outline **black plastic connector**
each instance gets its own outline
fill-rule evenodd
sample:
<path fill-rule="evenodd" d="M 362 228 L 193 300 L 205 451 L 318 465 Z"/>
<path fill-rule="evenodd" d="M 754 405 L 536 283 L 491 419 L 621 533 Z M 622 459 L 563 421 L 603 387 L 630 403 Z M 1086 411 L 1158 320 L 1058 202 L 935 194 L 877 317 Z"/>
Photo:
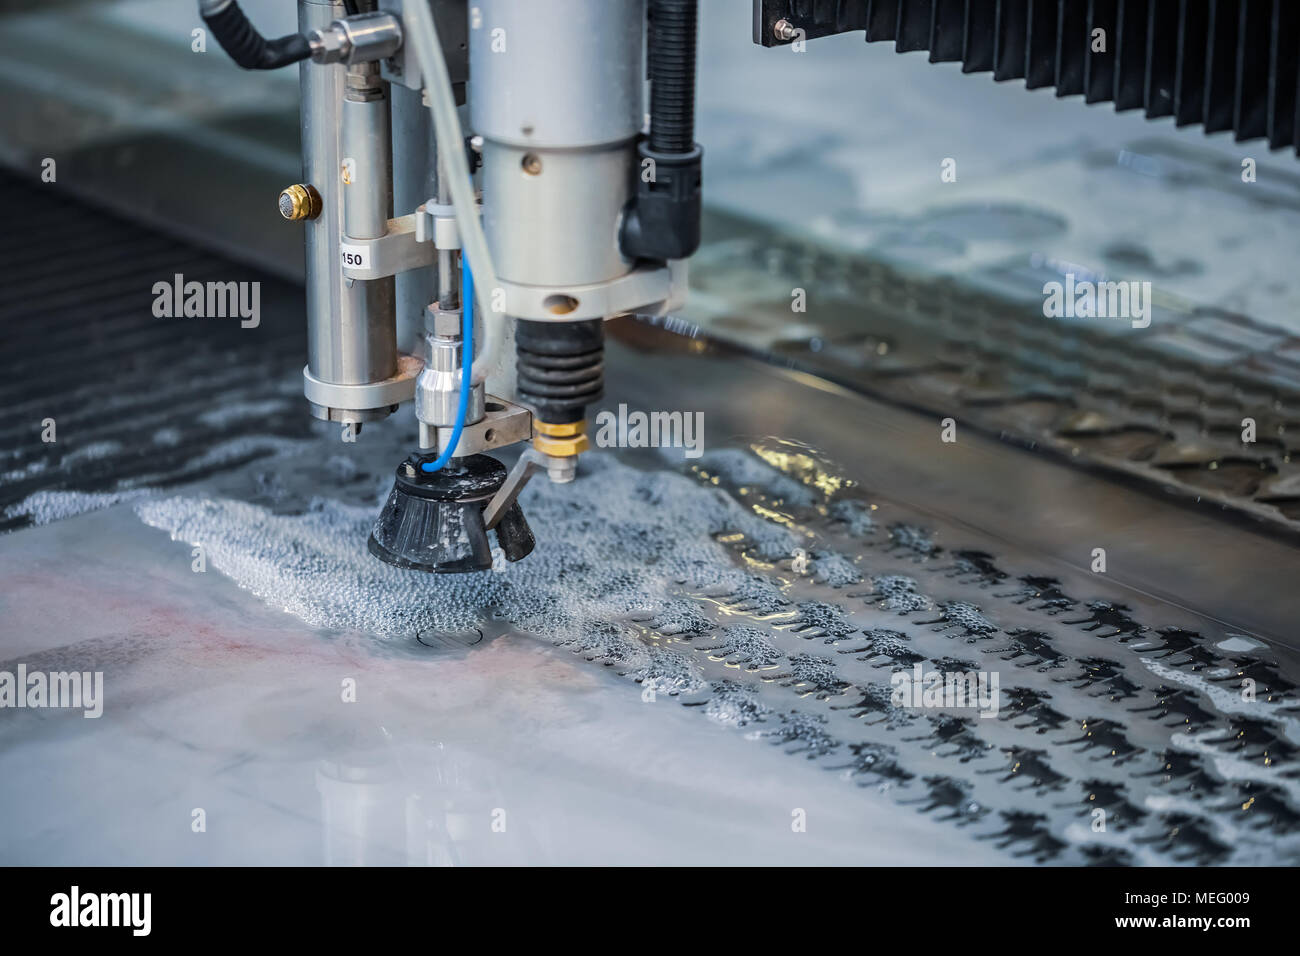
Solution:
<path fill-rule="evenodd" d="M 625 257 L 658 260 L 681 259 L 692 255 L 700 245 L 702 194 L 702 149 L 697 143 L 689 153 L 655 153 L 644 140 L 637 145 L 643 173 L 637 194 L 625 210 L 620 232 L 620 247 Z"/>
<path fill-rule="evenodd" d="M 309 41 L 305 36 L 296 33 L 270 40 L 263 37 L 252 24 L 236 2 L 232 1 L 215 12 L 209 13 L 207 5 L 201 6 L 202 18 L 220 45 L 236 64 L 245 69 L 256 70 L 275 69 L 307 59 L 311 53 Z"/>

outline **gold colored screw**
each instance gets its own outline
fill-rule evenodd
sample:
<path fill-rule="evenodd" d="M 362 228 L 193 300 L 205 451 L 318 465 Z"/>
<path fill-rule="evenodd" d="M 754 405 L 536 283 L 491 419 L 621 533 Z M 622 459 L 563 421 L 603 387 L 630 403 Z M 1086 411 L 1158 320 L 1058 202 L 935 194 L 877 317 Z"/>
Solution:
<path fill-rule="evenodd" d="M 295 184 L 286 188 L 279 194 L 278 205 L 280 213 L 286 220 L 293 221 L 318 218 L 322 209 L 322 200 L 316 189 L 312 185 Z"/>

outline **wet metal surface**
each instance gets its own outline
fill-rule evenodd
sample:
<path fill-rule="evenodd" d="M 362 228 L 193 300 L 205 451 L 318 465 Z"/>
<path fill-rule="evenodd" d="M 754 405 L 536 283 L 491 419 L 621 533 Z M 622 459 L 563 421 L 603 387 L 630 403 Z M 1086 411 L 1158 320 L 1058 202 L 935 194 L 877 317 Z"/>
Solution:
<path fill-rule="evenodd" d="M 751 220 L 718 214 L 711 219 L 710 241 L 697 259 L 692 277 L 699 294 L 686 311 L 701 334 L 730 342 L 769 360 L 807 370 L 856 390 L 971 425 L 984 432 L 1077 464 L 1101 468 L 1160 493 L 1171 492 L 1215 511 L 1228 511 L 1300 541 L 1300 337 L 1284 326 L 1189 304 L 1155 292 L 1149 328 L 1111 319 L 1061 319 L 1044 317 L 1042 287 L 1081 267 L 1035 255 L 960 281 L 917 274 L 831 245 L 783 236 Z M 1020 229 L 1014 209 L 971 209 L 971 226 Z M 792 311 L 794 289 L 805 297 L 801 309 Z"/>
<path fill-rule="evenodd" d="M 537 516 L 538 554 L 482 581 L 409 578 L 364 554 L 365 531 L 415 433 L 409 411 L 364 430 L 355 444 L 302 410 L 297 293 L 266 281 L 262 324 L 153 318 L 148 294 L 155 271 L 233 277 L 230 263 L 103 217 L 85 215 L 86 227 L 118 240 L 79 247 L 80 273 L 30 272 L 5 313 L 12 417 L 1 486 L 7 535 L 0 537 L 0 668 L 104 670 L 107 707 L 99 721 L 55 710 L 0 710 L 0 859 L 18 862 L 817 862 L 1272 863 L 1297 861 L 1296 549 L 1279 535 L 1132 489 L 957 423 L 956 442 L 943 442 L 940 417 L 882 403 L 803 372 L 750 362 L 739 349 L 625 320 L 611 326 L 609 407 L 704 411 L 706 456 L 685 461 L 681 450 L 594 452 L 586 477 L 571 486 L 530 485 L 524 507 Z M 761 290 L 788 287 L 789 247 L 772 241 L 773 271 L 752 267 L 753 246 L 719 243 L 700 269 L 701 301 L 735 298 L 717 325 L 766 335 Z M 952 303 L 933 292 L 885 349 L 838 344 L 833 329 L 784 325 L 766 350 L 783 355 L 860 355 L 874 369 L 956 322 Z M 896 695 L 899 676 L 982 675 L 980 708 Z M 104 359 L 69 386 L 44 372 L 89 335 Z M 923 408 L 947 369 L 915 377 L 903 361 L 895 378 L 929 383 L 895 399 Z M 884 292 L 928 297 L 930 286 L 900 279 Z M 861 308 L 864 329 L 897 306 L 890 300 Z M 194 808 L 210 814 L 212 840 L 189 829 Z M 45 416 L 57 420 L 58 441 L 40 441 Z M 1104 574 L 1090 570 L 1097 547 L 1108 555 Z M 831 271 L 823 287 L 862 281 Z M 204 573 L 194 572 L 195 547 L 207 547 Z M 496 811 L 515 821 L 496 839 Z"/>
<path fill-rule="evenodd" d="M 1135 495 L 1099 479 L 973 435 L 945 447 L 934 422 L 634 325 L 623 326 L 639 347 L 611 346 L 621 401 L 650 408 L 670 375 L 677 405 L 706 408 L 707 455 L 694 463 L 647 450 L 620 456 L 677 504 L 721 493 L 739 509 L 722 527 L 684 526 L 672 544 L 706 549 L 719 586 L 698 587 L 646 565 L 647 606 L 612 615 L 596 630 L 528 637 L 468 600 L 455 605 L 478 623 L 376 636 L 354 628 L 310 628 L 253 594 L 237 565 L 221 566 L 221 538 L 205 536 L 215 566 L 193 575 L 189 539 L 172 542 L 140 521 L 155 501 L 236 502 L 260 541 L 282 540 L 278 528 L 344 507 L 369 515 L 412 423 L 395 418 L 344 447 L 332 433 L 204 481 L 0 539 L 8 621 L 4 666 L 104 668 L 111 706 L 101 724 L 48 713 L 4 714 L 0 765 L 47 768 L 5 791 L 5 859 L 26 860 L 36 850 L 21 834 L 45 830 L 66 860 L 266 859 L 268 833 L 282 833 L 278 861 L 472 862 L 690 860 L 1103 863 L 1281 863 L 1297 861 L 1297 653 L 1237 612 L 1293 613 L 1268 578 L 1276 544 L 1217 521 L 1194 529 L 1195 513 L 1148 501 L 1140 528 L 1123 521 Z M 917 670 L 998 675 L 996 711 L 897 700 L 891 679 Z M 526 507 L 544 510 L 538 545 L 629 546 L 635 539 L 567 521 L 563 501 L 609 471 L 596 460 L 575 486 L 532 488 Z M 1133 566 L 1127 545 L 1160 546 L 1160 525 L 1196 531 L 1236 590 L 1232 600 L 1188 585 L 1198 571 L 1175 546 L 1158 568 Z M 144 837 L 149 825 L 129 823 L 143 805 L 180 816 L 213 801 L 227 814 L 221 847 Z M 344 524 L 329 551 L 301 538 L 295 560 L 327 581 L 342 550 L 363 550 Z M 80 804 L 91 740 L 103 755 L 94 808 Z M 357 676 L 366 705 L 338 705 L 339 676 Z M 1061 537 L 1039 533 L 1049 515 L 1086 519 Z M 501 808 L 520 822 L 495 844 L 487 821 Z M 113 768 L 130 753 L 146 774 L 130 785 Z M 809 842 L 791 841 L 791 813 L 809 813 Z M 1109 547 L 1108 574 L 1086 570 L 1095 543 Z M 129 849 L 104 832 L 135 833 Z M 601 586 L 638 591 L 635 579 Z"/>
<path fill-rule="evenodd" d="M 711 219 L 682 339 L 623 322 L 610 354 L 608 406 L 705 412 L 706 456 L 595 451 L 585 478 L 565 489 L 531 486 L 539 553 L 508 571 L 446 586 L 368 564 L 363 534 L 415 432 L 409 413 L 366 429 L 356 445 L 307 416 L 301 397 L 302 325 L 299 292 L 195 247 L 90 211 L 43 186 L 0 185 L 4 208 L 32 227 L 9 238 L 0 405 L 0 668 L 104 670 L 106 714 L 96 721 L 58 710 L 0 710 L 0 861 L 55 863 L 1296 863 L 1298 818 L 1297 449 L 1300 374 L 1294 257 L 1300 178 L 1265 155 L 1246 186 L 1235 147 L 969 78 L 848 39 L 820 41 L 805 58 L 752 46 L 744 0 L 705 5 L 699 96 Z M 60 187 L 96 195 L 285 275 L 299 269 L 298 240 L 264 199 L 297 175 L 295 81 L 251 76 L 189 49 L 192 13 L 124 3 L 85 12 L 78 32 L 35 13 L 7 30 L 0 82 L 15 109 L 0 154 L 28 172 L 57 153 Z M 1060 322 L 1042 316 L 1041 286 L 1064 271 L 1152 280 L 1159 295 L 1149 330 Z M 263 324 L 153 318 L 149 289 L 179 271 L 191 279 L 262 280 Z M 936 672 L 998 679 L 982 709 L 896 696 L 895 678 Z M 271 33 L 285 8 L 268 4 L 254 16 Z M 937 164 L 952 156 L 960 177 L 941 184 Z M 1244 416 L 1257 420 L 1257 442 L 1239 441 Z M 809 294 L 807 313 L 790 312 L 794 287 Z M 40 440 L 45 417 L 57 420 L 58 441 Z M 663 556 L 692 557 L 689 576 Z M 211 202 L 190 202 L 196 179 Z"/>

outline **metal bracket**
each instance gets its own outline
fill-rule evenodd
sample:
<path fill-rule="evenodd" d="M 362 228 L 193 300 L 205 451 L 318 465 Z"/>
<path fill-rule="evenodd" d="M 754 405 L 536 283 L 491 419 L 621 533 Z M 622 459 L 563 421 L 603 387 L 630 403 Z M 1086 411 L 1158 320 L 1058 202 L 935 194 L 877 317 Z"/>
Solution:
<path fill-rule="evenodd" d="M 454 207 L 449 204 L 440 204 L 431 200 L 417 207 L 415 214 L 415 241 L 422 243 L 431 241 L 437 250 L 457 250 L 461 248 L 461 240 Z"/>
<path fill-rule="evenodd" d="M 457 104 L 465 103 L 465 87 L 468 80 L 468 5 L 462 0 L 432 0 L 431 9 L 443 47 L 443 51 Z M 381 76 L 386 80 L 416 90 L 422 89 L 423 84 L 418 62 L 410 46 L 404 43 L 397 53 L 381 63 Z M 380 0 L 378 9 L 402 17 L 404 0 Z M 421 0 L 427 4 L 431 0 Z"/>
<path fill-rule="evenodd" d="M 352 279 L 369 280 L 383 278 L 414 269 L 432 266 L 436 261 L 437 248 L 417 240 L 417 217 L 423 213 L 416 213 L 387 221 L 388 231 L 384 236 L 372 239 L 360 239 L 344 236 L 340 242 L 344 276 Z"/>
<path fill-rule="evenodd" d="M 548 465 L 547 457 L 530 447 L 522 453 L 503 484 L 484 509 L 485 526 L 489 531 L 496 526 L 504 514 L 517 499 L 523 488 L 534 473 L 540 470 L 546 470 Z"/>
<path fill-rule="evenodd" d="M 456 452 L 459 457 L 486 452 L 490 450 L 532 439 L 532 415 L 531 410 L 488 394 L 485 398 L 483 418 L 472 424 L 464 424 Z M 453 430 L 450 426 L 438 428 L 421 423 L 421 448 L 437 447 L 441 453 Z M 428 435 L 435 430 L 437 435 Z"/>
<path fill-rule="evenodd" d="M 350 385 L 323 382 L 312 375 L 308 368 L 304 367 L 304 395 L 312 404 L 326 408 L 335 408 L 363 410 L 388 407 L 400 404 L 413 398 L 417 379 L 424 366 L 423 361 L 415 355 L 399 354 L 397 372 L 389 378 L 381 381 L 364 384 Z"/>
<path fill-rule="evenodd" d="M 686 297 L 687 260 L 671 260 L 665 265 L 642 264 L 625 275 L 606 282 L 564 287 L 546 287 L 522 285 L 498 279 L 498 287 L 504 291 L 504 313 L 515 317 L 543 321 L 572 321 L 581 319 L 602 318 L 631 313 L 655 316 L 665 315 L 683 305 Z"/>

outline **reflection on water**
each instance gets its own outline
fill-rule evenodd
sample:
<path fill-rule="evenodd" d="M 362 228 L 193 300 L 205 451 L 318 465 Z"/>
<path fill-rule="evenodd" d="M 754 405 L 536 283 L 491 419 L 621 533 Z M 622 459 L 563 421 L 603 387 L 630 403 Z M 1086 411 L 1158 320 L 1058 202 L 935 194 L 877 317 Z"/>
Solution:
<path fill-rule="evenodd" d="M 315 786 L 320 795 L 324 864 L 331 866 L 394 865 L 433 866 L 540 864 L 547 860 L 527 833 L 526 814 L 518 813 L 519 801 L 508 801 L 489 771 L 466 753 L 460 753 L 440 742 L 403 747 L 400 758 L 395 745 L 381 751 L 362 751 L 321 760 L 315 772 Z M 516 831 L 510 841 L 492 839 L 511 830 Z"/>

